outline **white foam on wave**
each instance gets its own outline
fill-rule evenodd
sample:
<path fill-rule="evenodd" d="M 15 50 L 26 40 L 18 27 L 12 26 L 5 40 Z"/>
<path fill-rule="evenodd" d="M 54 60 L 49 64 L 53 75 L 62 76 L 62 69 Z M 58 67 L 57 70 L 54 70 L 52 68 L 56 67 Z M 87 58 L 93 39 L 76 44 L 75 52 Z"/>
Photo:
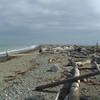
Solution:
<path fill-rule="evenodd" d="M 0 57 L 7 56 L 7 53 L 8 55 L 14 53 L 12 54 L 17 54 L 27 52 L 33 50 L 37 47 L 39 47 L 37 45 L 33 45 L 28 47 L 18 49 L 8 50 L 9 51 L 0 52 Z"/>

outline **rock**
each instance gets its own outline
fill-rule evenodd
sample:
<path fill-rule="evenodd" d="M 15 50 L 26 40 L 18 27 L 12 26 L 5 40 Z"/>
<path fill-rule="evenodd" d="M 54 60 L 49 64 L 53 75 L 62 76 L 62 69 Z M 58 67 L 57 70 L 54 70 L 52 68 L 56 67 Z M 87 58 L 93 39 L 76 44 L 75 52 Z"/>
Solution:
<path fill-rule="evenodd" d="M 53 72 L 57 72 L 58 71 L 58 67 L 55 63 L 48 71 Z"/>

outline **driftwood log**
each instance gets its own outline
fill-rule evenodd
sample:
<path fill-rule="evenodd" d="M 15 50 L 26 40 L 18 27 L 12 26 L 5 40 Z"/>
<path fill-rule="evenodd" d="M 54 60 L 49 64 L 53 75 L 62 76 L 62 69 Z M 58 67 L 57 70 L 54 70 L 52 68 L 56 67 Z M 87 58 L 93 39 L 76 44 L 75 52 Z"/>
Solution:
<path fill-rule="evenodd" d="M 85 78 L 91 77 L 97 75 L 99 75 L 100 73 L 100 71 L 97 71 L 87 74 L 79 76 L 78 76 L 71 78 L 63 80 L 60 80 L 56 82 L 49 83 L 45 85 L 41 85 L 35 88 L 36 91 L 42 91 L 44 89 L 53 87 L 58 86 L 63 84 L 70 83 L 80 80 L 84 79 Z"/>
<path fill-rule="evenodd" d="M 60 92 L 58 92 L 56 97 L 55 100 L 59 100 L 59 98 Z"/>
<path fill-rule="evenodd" d="M 80 66 L 84 66 L 86 64 L 90 64 L 91 62 L 91 60 L 87 60 L 85 61 L 81 61 L 75 62 L 76 64 Z"/>
<path fill-rule="evenodd" d="M 72 83 L 69 94 L 70 95 L 66 96 L 67 97 L 63 100 L 80 100 L 80 80 L 77 81 L 73 83 Z M 73 68 L 74 73 L 72 74 L 74 74 L 73 77 L 80 76 L 80 72 L 77 65 Z"/>
<path fill-rule="evenodd" d="M 69 83 L 65 84 L 64 85 L 60 91 L 57 93 L 59 94 L 57 98 L 57 95 L 55 100 L 64 100 L 69 93 L 70 91 L 71 84 Z"/>
<path fill-rule="evenodd" d="M 94 63 L 96 67 L 96 69 L 100 71 L 100 68 L 96 61 L 94 61 Z"/>
<path fill-rule="evenodd" d="M 64 84 L 64 85 L 59 92 L 58 92 L 55 100 L 79 100 L 80 99 L 80 95 L 79 97 L 80 93 L 79 88 L 80 80 L 77 81 L 71 84 L 69 83 Z M 73 64 L 73 69 L 71 70 L 72 76 L 70 77 L 80 76 L 80 72 L 76 63 Z M 67 72 L 66 71 L 66 73 L 67 73 Z M 76 98 L 78 99 L 75 99 Z"/>

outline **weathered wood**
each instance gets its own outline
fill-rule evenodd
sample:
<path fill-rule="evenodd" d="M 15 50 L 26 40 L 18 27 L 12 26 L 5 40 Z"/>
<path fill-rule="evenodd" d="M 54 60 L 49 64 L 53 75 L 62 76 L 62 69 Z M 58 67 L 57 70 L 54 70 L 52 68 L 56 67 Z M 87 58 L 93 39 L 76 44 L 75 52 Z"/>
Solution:
<path fill-rule="evenodd" d="M 94 70 L 96 68 L 84 67 L 80 67 L 79 69 L 80 71 L 83 70 Z"/>
<path fill-rule="evenodd" d="M 70 91 L 70 88 L 71 88 L 72 84 L 69 83 L 64 84 L 64 86 L 61 88 L 61 90 L 57 93 L 56 100 L 69 100 L 67 98 Z M 73 62 L 73 66 L 74 68 L 71 71 L 73 75 L 71 77 L 79 76 L 80 73 L 79 73 L 78 67 L 76 63 Z M 78 79 L 77 83 L 80 82 Z M 75 67 L 74 66 L 75 66 Z M 66 72 L 67 73 L 67 72 Z M 76 91 L 75 91 L 76 92 Z"/>
<path fill-rule="evenodd" d="M 91 62 L 91 60 L 87 60 L 85 61 L 81 61 L 75 62 L 76 64 L 80 66 L 84 66 L 86 64 L 90 64 Z"/>
<path fill-rule="evenodd" d="M 80 88 L 79 83 L 75 82 L 74 82 L 71 87 L 70 92 L 68 96 L 65 100 L 80 100 Z"/>
<path fill-rule="evenodd" d="M 96 69 L 100 71 L 100 68 L 96 61 L 94 61 L 95 66 L 96 64 Z"/>
<path fill-rule="evenodd" d="M 65 96 L 68 95 L 70 90 L 71 84 L 69 83 L 65 84 L 64 85 L 61 90 L 60 89 L 59 95 L 57 99 L 58 100 L 63 100 L 67 97 Z"/>
<path fill-rule="evenodd" d="M 97 75 L 99 75 L 100 73 L 100 71 L 95 71 L 97 72 L 94 72 L 87 74 L 79 76 L 76 76 L 76 77 L 63 80 L 62 80 L 55 82 L 49 83 L 45 85 L 41 85 L 35 88 L 36 91 L 40 91 L 44 89 L 57 86 L 67 83 L 71 83 L 76 81 L 79 80 L 90 77 Z"/>
<path fill-rule="evenodd" d="M 72 84 L 70 90 L 70 92 L 68 96 L 65 100 L 80 100 L 80 80 L 77 81 L 73 83 Z M 75 66 L 74 69 L 74 77 L 79 76 L 80 76 L 80 72 L 77 66 Z"/>
<path fill-rule="evenodd" d="M 58 100 L 60 92 L 58 92 L 56 97 L 55 100 Z"/>

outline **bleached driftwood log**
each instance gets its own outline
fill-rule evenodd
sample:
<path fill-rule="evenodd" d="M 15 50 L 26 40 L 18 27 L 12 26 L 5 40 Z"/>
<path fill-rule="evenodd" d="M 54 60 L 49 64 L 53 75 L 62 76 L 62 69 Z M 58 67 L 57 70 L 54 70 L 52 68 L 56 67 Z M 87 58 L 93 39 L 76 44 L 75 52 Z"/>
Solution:
<path fill-rule="evenodd" d="M 72 84 L 70 90 L 70 92 L 68 96 L 66 96 L 65 100 L 80 100 L 80 80 L 77 81 L 73 83 Z M 80 76 L 80 72 L 77 65 L 75 66 L 74 66 L 73 71 L 74 73 L 73 72 L 73 77 Z"/>
<path fill-rule="evenodd" d="M 58 100 L 60 92 L 58 92 L 56 97 L 55 100 Z"/>
<path fill-rule="evenodd" d="M 80 66 L 84 66 L 86 64 L 90 64 L 91 62 L 91 60 L 85 60 L 87 61 L 83 61 L 75 62 L 75 63 Z"/>
<path fill-rule="evenodd" d="M 96 68 L 99 72 L 100 70 L 100 68 L 96 61 L 94 61 L 95 66 L 96 64 Z"/>
<path fill-rule="evenodd" d="M 79 88 L 80 84 L 80 80 L 75 81 L 77 82 L 64 84 L 63 88 L 58 92 L 55 100 L 79 100 L 80 98 L 80 86 Z M 73 66 L 74 68 L 72 70 L 73 77 L 80 76 L 80 74 L 77 64 L 76 66 L 74 62 Z"/>

